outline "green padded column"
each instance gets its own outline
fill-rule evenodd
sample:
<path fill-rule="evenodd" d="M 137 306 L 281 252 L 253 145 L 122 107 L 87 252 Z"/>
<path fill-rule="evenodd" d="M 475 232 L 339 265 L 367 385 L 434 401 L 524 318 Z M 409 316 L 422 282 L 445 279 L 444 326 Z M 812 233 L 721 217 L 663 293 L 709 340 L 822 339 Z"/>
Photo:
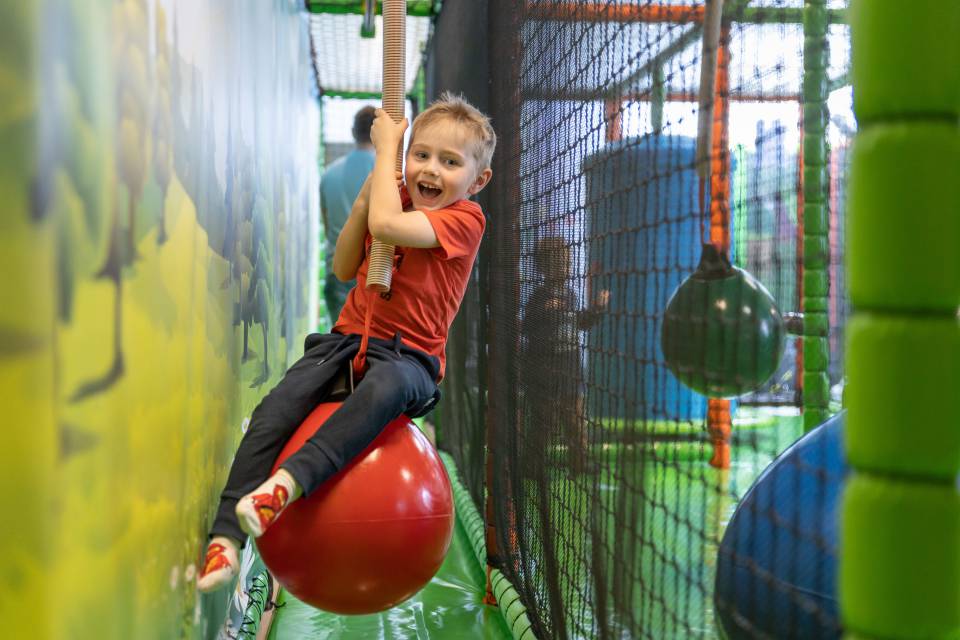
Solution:
<path fill-rule="evenodd" d="M 651 122 L 652 130 L 655 134 L 659 134 L 663 128 L 663 118 L 664 106 L 666 98 L 666 83 L 664 77 L 662 66 L 658 65 L 653 68 L 651 87 L 650 103 L 651 113 Z"/>
<path fill-rule="evenodd" d="M 829 18 L 825 0 L 806 0 L 803 15 L 804 44 L 803 105 L 803 231 L 803 267 L 804 353 L 803 392 L 804 428 L 809 431 L 829 418 L 829 360 L 827 310 L 829 287 L 829 182 L 828 167 L 829 151 L 826 133 L 829 116 L 827 105 L 827 70 L 829 59 L 827 32 Z M 806 358 L 807 350 L 814 352 L 818 357 Z"/>
<path fill-rule="evenodd" d="M 853 104 L 861 127 L 853 147 L 848 185 L 847 260 L 850 293 L 856 312 L 848 325 L 846 450 L 853 470 L 844 493 L 841 524 L 839 598 L 842 621 L 851 639 L 960 638 L 960 413 L 956 404 L 960 383 L 960 325 L 956 314 L 960 300 L 960 129 L 960 3 L 955 0 L 851 0 Z"/>
<path fill-rule="evenodd" d="M 848 187 L 848 252 L 857 258 L 849 262 L 849 288 L 854 307 L 922 310 L 948 313 L 960 303 L 960 218 L 956 213 L 960 208 L 960 131 L 955 124 L 937 121 L 905 121 L 865 127 L 854 141 Z"/>
<path fill-rule="evenodd" d="M 899 314 L 886 315 L 859 313 L 848 323 L 848 376 L 857 383 L 851 385 L 847 394 L 848 417 L 846 423 L 848 443 L 847 458 L 858 468 L 884 473 L 895 472 L 908 476 L 929 477 L 949 482 L 960 474 L 960 413 L 957 409 L 957 392 L 960 388 L 960 325 L 955 318 L 946 316 L 909 317 Z"/>
<path fill-rule="evenodd" d="M 957 612 L 960 599 L 960 497 L 955 487 L 947 483 L 913 482 L 858 473 L 847 483 L 842 515 L 845 532 L 841 558 L 840 592 L 845 626 L 854 628 L 867 638 L 951 638 L 960 624 Z"/>
<path fill-rule="evenodd" d="M 857 118 L 861 126 L 876 120 L 889 121 L 892 117 L 955 118 L 960 110 L 960 38 L 954 30 L 960 22 L 960 3 L 953 0 L 877 0 L 871 1 L 851 0 L 849 14 L 852 39 L 852 79 Z"/>

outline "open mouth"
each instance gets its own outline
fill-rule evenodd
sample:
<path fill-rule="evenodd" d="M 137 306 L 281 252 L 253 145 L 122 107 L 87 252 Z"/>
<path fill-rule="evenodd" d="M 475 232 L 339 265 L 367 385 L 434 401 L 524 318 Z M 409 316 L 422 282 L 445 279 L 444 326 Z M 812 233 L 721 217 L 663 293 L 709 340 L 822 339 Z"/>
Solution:
<path fill-rule="evenodd" d="M 423 183 L 418 183 L 418 190 L 421 196 L 428 200 L 433 199 L 437 197 L 442 193 L 442 189 Z"/>

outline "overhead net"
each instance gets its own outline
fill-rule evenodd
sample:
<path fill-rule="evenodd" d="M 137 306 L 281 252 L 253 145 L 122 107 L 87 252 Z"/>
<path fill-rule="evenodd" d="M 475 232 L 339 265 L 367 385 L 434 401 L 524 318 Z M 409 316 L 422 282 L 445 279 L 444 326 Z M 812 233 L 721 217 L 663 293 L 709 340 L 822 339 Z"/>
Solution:
<path fill-rule="evenodd" d="M 374 33 L 370 38 L 361 37 L 363 15 L 355 13 L 320 13 L 310 15 L 310 30 L 313 49 L 312 53 L 320 90 L 325 94 L 343 95 L 349 97 L 379 95 L 383 86 L 382 64 L 383 50 L 383 28 L 382 15 L 375 16 Z M 411 14 L 408 7 L 405 48 L 406 54 L 406 86 L 408 92 L 413 90 L 424 47 L 430 33 L 431 22 L 428 16 Z M 325 9 L 334 10 L 336 3 L 322 3 Z M 343 5 L 356 6 L 354 1 Z"/>

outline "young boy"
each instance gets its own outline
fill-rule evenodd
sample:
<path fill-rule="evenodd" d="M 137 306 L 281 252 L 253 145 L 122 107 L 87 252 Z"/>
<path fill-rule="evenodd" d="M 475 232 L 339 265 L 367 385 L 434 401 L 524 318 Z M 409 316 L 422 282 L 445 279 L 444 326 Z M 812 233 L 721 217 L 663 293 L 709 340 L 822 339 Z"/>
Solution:
<path fill-rule="evenodd" d="M 437 385 L 444 373 L 444 349 L 448 331 L 468 283 L 486 222 L 479 205 L 466 199 L 480 192 L 491 179 L 490 163 L 497 139 L 488 118 L 461 98 L 445 94 L 415 119 L 404 170 L 405 187 L 398 188 L 394 160 L 408 122 L 396 123 L 379 109 L 370 134 L 376 153 L 375 164 L 337 240 L 333 268 L 340 280 L 357 280 L 331 333 L 308 335 L 303 354 L 253 412 L 249 429 L 241 441 L 224 489 L 197 584 L 199 591 L 212 591 L 228 583 L 238 571 L 238 551 L 247 535 L 258 538 L 292 500 L 309 494 L 366 448 L 389 422 L 402 413 L 414 418 L 429 411 L 440 397 Z M 390 292 L 377 297 L 366 356 L 368 368 L 358 386 L 326 424 L 273 474 L 269 475 L 277 454 L 302 421 L 327 396 L 336 374 L 358 353 L 367 307 L 377 295 L 365 291 L 371 238 L 397 246 Z"/>

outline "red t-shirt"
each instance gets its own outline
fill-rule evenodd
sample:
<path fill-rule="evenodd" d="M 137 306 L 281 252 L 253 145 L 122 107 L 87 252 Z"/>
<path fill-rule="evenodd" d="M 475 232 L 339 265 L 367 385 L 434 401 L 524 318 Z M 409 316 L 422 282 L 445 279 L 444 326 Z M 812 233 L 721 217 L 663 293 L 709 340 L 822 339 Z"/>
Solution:
<path fill-rule="evenodd" d="M 444 209 L 423 212 L 432 226 L 440 246 L 430 249 L 397 247 L 390 293 L 379 294 L 372 316 L 370 336 L 389 340 L 399 330 L 404 344 L 440 358 L 440 379 L 445 372 L 445 345 L 449 328 L 459 308 L 469 280 L 485 226 L 485 219 L 479 205 L 469 200 L 461 200 Z M 372 237 L 367 233 L 365 255 L 357 273 L 357 285 L 350 291 L 333 331 L 345 334 L 362 334 L 368 295 L 365 288 Z M 409 196 L 403 188 L 401 195 L 404 207 L 410 206 Z"/>

